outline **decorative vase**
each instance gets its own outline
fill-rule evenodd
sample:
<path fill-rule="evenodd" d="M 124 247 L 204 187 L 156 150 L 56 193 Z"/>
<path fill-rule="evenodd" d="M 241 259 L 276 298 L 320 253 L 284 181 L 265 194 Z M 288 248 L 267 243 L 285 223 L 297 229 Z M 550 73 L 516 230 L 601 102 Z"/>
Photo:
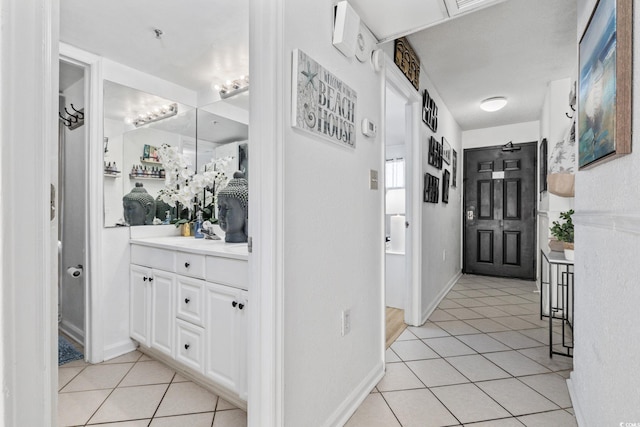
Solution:
<path fill-rule="evenodd" d="M 564 248 L 563 242 L 560 241 L 554 238 L 550 238 L 548 243 L 550 251 L 557 252 L 561 252 L 565 249 Z"/>
<path fill-rule="evenodd" d="M 572 261 L 574 260 L 574 244 L 572 241 L 571 243 L 567 242 L 563 242 L 564 250 L 564 255 L 567 260 Z"/>

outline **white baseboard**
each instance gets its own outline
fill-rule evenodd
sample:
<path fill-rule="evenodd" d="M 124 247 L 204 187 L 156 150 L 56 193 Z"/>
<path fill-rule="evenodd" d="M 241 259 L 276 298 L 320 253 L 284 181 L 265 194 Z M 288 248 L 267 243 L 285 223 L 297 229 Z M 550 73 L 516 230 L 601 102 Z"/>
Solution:
<path fill-rule="evenodd" d="M 428 320 L 429 316 L 433 313 L 440 303 L 446 296 L 452 288 L 462 275 L 460 270 L 446 285 L 433 302 L 423 311 L 421 324 L 423 324 Z"/>
<path fill-rule="evenodd" d="M 84 331 L 80 328 L 64 319 L 59 323 L 59 329 L 79 344 L 84 346 Z"/>
<path fill-rule="evenodd" d="M 376 365 L 354 390 L 352 391 L 344 401 L 328 419 L 323 425 L 326 427 L 343 426 L 355 412 L 382 378 L 384 375 L 384 363 L 381 365 Z"/>
<path fill-rule="evenodd" d="M 135 342 L 129 339 L 130 340 L 120 342 L 116 344 L 105 347 L 103 352 L 104 360 L 105 361 L 115 358 L 135 350 L 138 348 Z"/>
<path fill-rule="evenodd" d="M 573 377 L 573 372 L 572 372 L 569 379 L 566 380 L 569 393 L 572 404 L 573 410 L 579 427 L 586 427 L 587 425 L 582 411 L 580 407 L 576 392 L 571 377 Z"/>

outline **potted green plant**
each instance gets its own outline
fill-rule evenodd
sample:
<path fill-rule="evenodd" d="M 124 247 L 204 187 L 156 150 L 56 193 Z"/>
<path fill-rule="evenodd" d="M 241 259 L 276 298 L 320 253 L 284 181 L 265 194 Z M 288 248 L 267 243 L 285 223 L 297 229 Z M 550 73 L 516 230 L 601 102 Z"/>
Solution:
<path fill-rule="evenodd" d="M 574 214 L 574 210 L 572 209 L 565 212 L 560 212 L 560 221 L 554 221 L 550 230 L 552 235 L 559 241 L 563 242 L 565 258 L 569 260 L 574 260 L 574 226 L 572 220 L 572 215 Z"/>

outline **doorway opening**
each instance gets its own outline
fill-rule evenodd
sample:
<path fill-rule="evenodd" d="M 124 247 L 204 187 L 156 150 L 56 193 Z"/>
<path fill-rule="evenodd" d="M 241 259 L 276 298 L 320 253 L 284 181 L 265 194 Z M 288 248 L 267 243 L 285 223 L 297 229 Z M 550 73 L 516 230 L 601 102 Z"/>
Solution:
<path fill-rule="evenodd" d="M 87 298 L 89 293 L 88 254 L 88 153 L 89 149 L 88 116 L 85 112 L 86 106 L 86 89 L 85 66 L 63 58 L 59 62 L 60 69 L 59 78 L 58 175 L 58 304 L 59 357 L 63 362 L 82 358 L 88 360 L 86 351 L 88 336 Z"/>
<path fill-rule="evenodd" d="M 420 276 L 419 261 L 421 242 L 421 229 L 420 225 L 421 205 L 418 193 L 421 154 L 419 140 L 420 96 L 393 64 L 388 62 L 386 69 L 384 136 L 385 184 L 385 285 L 386 327 L 385 342 L 387 347 L 399 336 L 407 325 L 419 326 L 420 322 Z"/>

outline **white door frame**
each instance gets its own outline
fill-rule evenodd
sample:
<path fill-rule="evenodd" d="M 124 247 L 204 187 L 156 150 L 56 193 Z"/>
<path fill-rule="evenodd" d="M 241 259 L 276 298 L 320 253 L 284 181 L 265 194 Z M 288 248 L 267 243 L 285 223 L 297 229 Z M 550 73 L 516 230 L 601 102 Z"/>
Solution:
<path fill-rule="evenodd" d="M 50 219 L 51 184 L 57 181 L 58 75 L 58 55 L 59 13 L 58 0 L 1 0 L 0 57 L 1 118 L 0 181 L 2 200 L 0 207 L 0 268 L 2 280 L 0 287 L 0 320 L 2 335 L 0 342 L 0 374 L 3 390 L 0 406 L 0 424 L 10 426 L 55 426 L 57 417 L 57 217 Z"/>
<path fill-rule="evenodd" d="M 102 169 L 103 165 L 103 146 L 102 142 L 103 128 L 103 95 L 102 62 L 100 57 L 81 50 L 64 43 L 59 43 L 60 59 L 74 64 L 84 68 L 85 118 L 85 140 L 89 144 L 85 160 L 88 183 L 85 201 L 88 218 L 85 231 L 86 241 L 84 242 L 86 250 L 84 262 L 86 272 L 85 311 L 85 319 L 84 323 L 85 337 L 84 349 L 85 359 L 91 363 L 98 363 L 104 361 L 104 342 L 101 304 L 99 296 L 102 283 L 102 231 L 104 218 Z"/>
<path fill-rule="evenodd" d="M 249 307 L 248 383 L 248 427 L 278 427 L 284 425 L 283 395 L 284 391 L 284 322 L 283 318 L 284 306 L 283 281 L 284 263 L 283 207 L 284 179 L 283 173 L 285 106 L 285 86 L 290 78 L 290 70 L 284 70 L 284 0 L 250 0 L 249 53 L 252 84 L 250 102 L 250 138 L 258 142 L 252 146 L 249 158 L 249 196 L 252 212 L 260 213 L 249 217 L 249 237 L 252 243 L 252 252 L 249 256 L 249 277 L 251 285 Z"/>
<path fill-rule="evenodd" d="M 419 136 L 421 111 L 421 96 L 401 72 L 389 56 L 385 54 L 385 79 L 387 86 L 391 87 L 406 100 L 405 119 L 405 134 L 408 138 L 405 142 L 406 152 L 405 159 L 406 203 L 407 207 L 406 220 L 409 224 L 406 235 L 405 269 L 405 323 L 415 326 L 421 325 L 422 321 L 421 287 L 422 221 L 422 199 L 421 194 L 422 172 L 422 147 Z"/>

